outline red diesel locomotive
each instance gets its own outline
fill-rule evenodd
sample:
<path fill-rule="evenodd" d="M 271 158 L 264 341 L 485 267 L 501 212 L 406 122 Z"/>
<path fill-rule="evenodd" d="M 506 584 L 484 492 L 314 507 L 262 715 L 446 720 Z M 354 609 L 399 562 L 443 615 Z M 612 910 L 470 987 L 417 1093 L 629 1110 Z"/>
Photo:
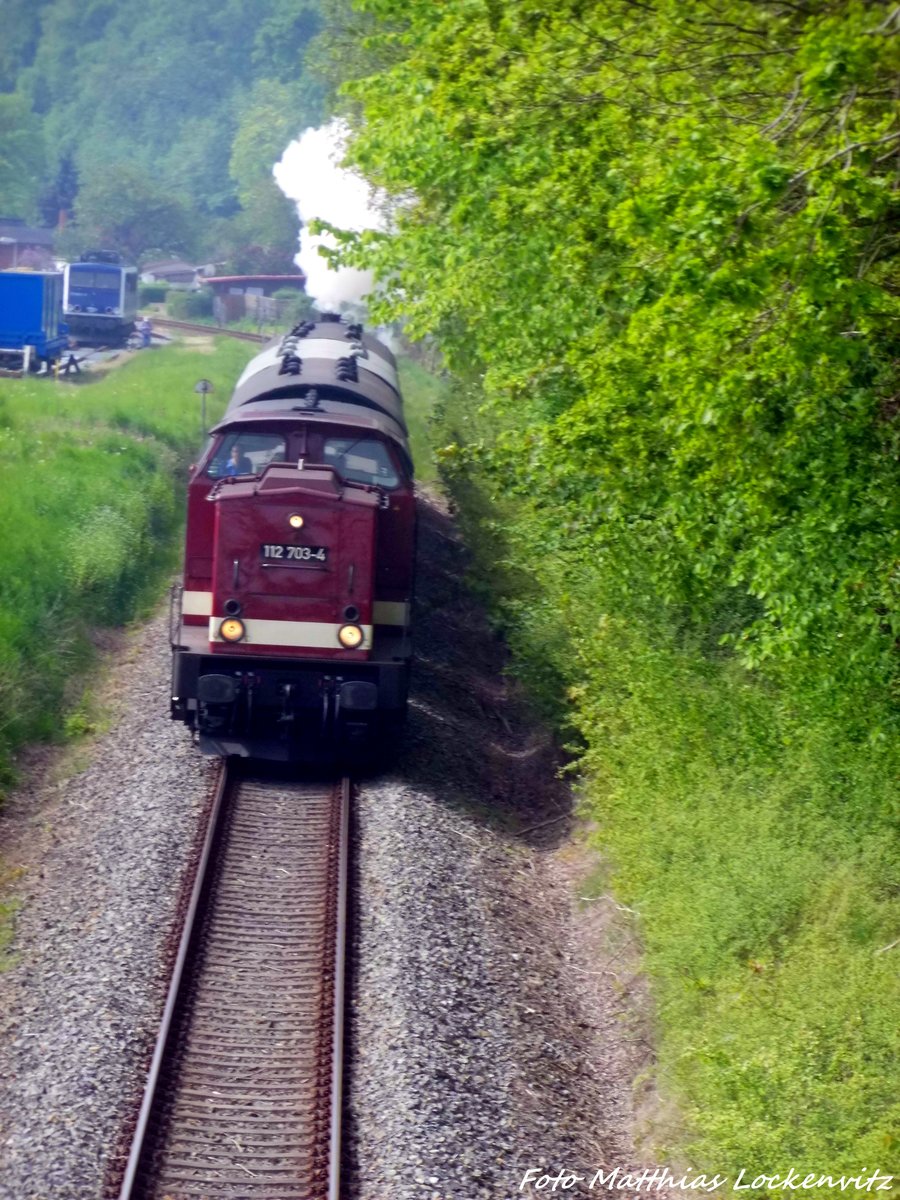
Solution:
<path fill-rule="evenodd" d="M 356 325 L 325 317 L 300 324 L 253 359 L 239 378 L 230 404 L 189 481 L 184 586 L 175 589 L 171 715 L 196 730 L 204 753 L 282 759 L 308 759 L 368 755 L 388 742 L 404 716 L 411 650 L 410 629 L 415 527 L 412 467 L 394 357 L 386 346 Z"/>

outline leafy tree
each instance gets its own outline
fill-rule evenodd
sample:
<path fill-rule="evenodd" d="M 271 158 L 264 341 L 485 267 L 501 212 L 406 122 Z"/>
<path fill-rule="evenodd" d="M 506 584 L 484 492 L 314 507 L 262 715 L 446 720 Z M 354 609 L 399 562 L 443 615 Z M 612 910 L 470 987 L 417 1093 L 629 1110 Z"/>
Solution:
<path fill-rule="evenodd" d="M 76 210 L 78 243 L 81 250 L 94 246 L 117 250 L 133 260 L 149 249 L 175 253 L 191 252 L 197 236 L 195 221 L 186 203 L 137 167 L 122 165 L 114 175 L 97 171 L 93 172 L 79 192 Z"/>
<path fill-rule="evenodd" d="M 34 214 L 44 163 L 43 141 L 39 122 L 31 111 L 25 98 L 18 94 L 0 95 L 0 213 L 12 216 L 30 217 Z"/>
<path fill-rule="evenodd" d="M 229 165 L 229 173 L 236 187 L 238 197 L 245 210 L 250 208 L 259 182 L 272 180 L 272 167 L 281 156 L 288 143 L 302 131 L 307 120 L 296 88 L 273 80 L 263 80 L 257 84 L 240 106 L 237 128 L 232 141 Z M 311 113 L 309 119 L 313 119 L 316 114 Z"/>
<path fill-rule="evenodd" d="M 287 131 L 279 146 L 268 133 L 255 149 L 249 142 L 238 155 L 246 163 L 258 158 L 260 172 L 269 172 L 287 143 L 306 123 L 318 121 L 320 97 L 301 67 L 304 47 L 317 28 L 317 6 L 310 0 L 298 5 L 281 0 L 264 0 L 250 7 L 246 0 L 190 0 L 189 4 L 167 0 L 141 7 L 123 7 L 110 0 L 45 0 L 40 9 L 39 37 L 33 19 L 23 34 L 29 46 L 16 80 L 43 121 L 47 145 L 52 149 L 50 173 L 57 173 L 68 156 L 85 186 L 92 172 L 111 173 L 124 163 L 155 179 L 207 218 L 235 215 L 240 206 L 229 166 L 233 141 L 246 118 L 260 104 L 266 109 L 270 99 L 255 92 L 257 82 L 271 81 L 285 107 L 275 113 L 276 128 Z M 272 231 L 262 227 L 251 234 L 255 243 L 269 245 Z M 258 211 L 269 221 L 274 202 L 271 198 Z M 244 223 L 251 227 L 257 200 L 255 196 Z M 49 194 L 53 186 L 45 178 L 41 189 Z"/>
<path fill-rule="evenodd" d="M 291 273 L 297 270 L 292 260 L 298 246 L 298 220 L 295 205 L 286 199 L 273 180 L 272 167 L 292 138 L 298 135 L 306 123 L 317 115 L 313 108 L 304 108 L 304 101 L 295 86 L 271 80 L 259 82 L 241 106 L 238 128 L 233 141 L 229 167 L 242 211 L 236 215 L 228 232 L 230 269 L 238 272 Z"/>
<path fill-rule="evenodd" d="M 459 379 L 445 415 L 444 473 L 476 533 L 471 543 L 528 680 L 579 739 L 580 765 L 618 893 L 634 913 L 657 1006 L 663 1080 L 679 1085 L 689 1155 L 724 1172 L 770 1161 L 832 1169 L 896 1154 L 897 987 L 884 958 L 896 948 L 896 678 L 898 550 L 898 234 L 900 9 L 858 0 L 560 0 L 551 7 L 536 0 L 357 0 L 367 39 L 336 66 L 355 133 L 348 157 L 393 204 L 391 233 L 344 234 L 338 258 L 379 273 L 376 315 L 435 336 Z"/>
<path fill-rule="evenodd" d="M 40 199 L 41 218 L 46 225 L 51 227 L 57 225 L 63 213 L 66 218 L 71 214 L 78 188 L 78 178 L 71 155 L 66 155 L 61 159 L 54 183 L 44 190 Z"/>
<path fill-rule="evenodd" d="M 23 66 L 31 61 L 36 50 L 40 34 L 41 11 L 47 7 L 48 0 L 6 0 L 4 7 L 4 35 L 0 42 L 0 92 L 14 91 L 17 87 Z"/>
<path fill-rule="evenodd" d="M 729 1 L 717 6 L 614 0 L 600 7 L 567 0 L 550 11 L 533 0 L 491 6 L 362 0 L 358 7 L 378 25 L 369 38 L 375 70 L 358 61 L 344 90 L 357 131 L 349 157 L 394 199 L 394 235 L 346 235 L 344 260 L 375 267 L 386 285 L 380 315 L 406 318 L 413 333 L 437 333 L 452 366 L 481 374 L 501 437 L 478 451 L 500 490 L 511 483 L 585 535 L 627 581 L 639 571 L 658 598 L 702 627 L 725 602 L 745 594 L 744 620 L 729 634 L 745 662 L 849 687 L 885 679 L 898 629 L 888 615 L 896 550 L 890 507 L 897 359 L 898 78 L 900 19 L 890 4 Z"/>
<path fill-rule="evenodd" d="M 253 42 L 252 61 L 262 77 L 298 86 L 298 64 L 302 63 L 307 48 L 322 26 L 320 4 L 315 0 L 274 0 L 267 15 L 259 22 Z M 308 103 L 319 102 L 318 94 L 309 90 Z M 310 83 L 301 76 L 300 85 L 310 89 Z"/>
<path fill-rule="evenodd" d="M 297 268 L 292 259 L 297 250 L 299 226 L 295 207 L 277 188 L 273 180 L 263 180 L 248 195 L 253 207 L 239 213 L 221 228 L 215 244 L 226 259 L 227 273 L 244 274 L 262 273 L 289 274 L 296 273 Z"/>

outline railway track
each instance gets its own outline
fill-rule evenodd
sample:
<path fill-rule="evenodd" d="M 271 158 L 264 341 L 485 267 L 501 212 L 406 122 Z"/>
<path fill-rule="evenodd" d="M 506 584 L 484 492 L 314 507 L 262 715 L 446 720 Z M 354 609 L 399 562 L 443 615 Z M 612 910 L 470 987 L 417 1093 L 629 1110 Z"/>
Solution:
<path fill-rule="evenodd" d="M 271 341 L 271 335 L 258 334 L 209 325 L 185 322 L 163 318 L 153 317 L 154 328 L 168 328 L 188 332 L 230 337 L 255 343 L 265 343 Z"/>
<path fill-rule="evenodd" d="M 174 969 L 172 981 L 119 1200 L 339 1200 L 343 976 L 350 785 L 346 778 L 338 783 L 272 782 L 223 771 Z"/>

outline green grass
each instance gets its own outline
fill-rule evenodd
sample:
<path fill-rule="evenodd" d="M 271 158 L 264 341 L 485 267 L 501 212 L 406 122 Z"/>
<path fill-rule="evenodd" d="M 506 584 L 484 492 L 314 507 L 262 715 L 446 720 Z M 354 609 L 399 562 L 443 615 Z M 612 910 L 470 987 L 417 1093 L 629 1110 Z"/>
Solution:
<path fill-rule="evenodd" d="M 7 870 L 0 862 L 0 973 L 13 965 L 14 959 L 9 953 L 8 949 L 13 933 L 15 916 L 19 907 L 19 900 L 12 894 L 18 885 L 19 872 Z"/>
<path fill-rule="evenodd" d="M 601 826 L 602 845 L 612 860 L 615 890 L 637 912 L 658 1007 L 661 1082 L 682 1101 L 690 1132 L 683 1142 L 697 1162 L 734 1174 L 743 1166 L 757 1174 L 782 1168 L 852 1172 L 866 1166 L 900 1169 L 896 1081 L 900 1055 L 900 1000 L 895 943 L 900 916 L 897 888 L 900 855 L 891 824 L 898 759 L 895 749 L 853 740 L 831 719 L 786 703 L 786 697 L 761 686 L 732 662 L 710 663 L 694 652 L 649 641 L 628 622 L 611 621 L 582 660 L 584 672 L 576 723 L 586 743 L 587 811 Z"/>
<path fill-rule="evenodd" d="M 11 778 L 10 755 L 24 740 L 62 738 L 66 733 L 65 706 L 74 700 L 91 657 L 89 629 L 128 621 L 158 591 L 163 574 L 171 567 L 182 513 L 181 491 L 187 462 L 201 444 L 199 397 L 191 390 L 196 379 L 210 377 L 217 390 L 209 400 L 209 424 L 222 409 L 249 348 L 224 341 L 214 355 L 175 347 L 142 355 L 95 381 L 7 380 L 0 382 L 0 478 L 5 503 L 0 511 L 0 780 Z"/>
<path fill-rule="evenodd" d="M 175 565 L 179 545 L 187 464 L 203 444 L 200 397 L 192 390 L 199 378 L 211 379 L 215 390 L 207 399 L 207 429 L 220 417 L 240 370 L 257 348 L 222 338 L 213 354 L 177 345 L 139 355 L 100 378 L 0 380 L 0 484 L 5 501 L 0 511 L 0 791 L 14 781 L 13 755 L 27 740 L 65 741 L 94 732 L 103 698 L 92 696 L 89 684 L 94 656 L 90 634 L 94 628 L 125 623 L 157 599 L 163 581 Z M 420 366 L 401 361 L 413 447 L 421 479 L 434 480 L 435 474 L 428 447 L 427 423 L 441 388 Z M 0 959 L 9 936 L 16 901 L 0 898 Z"/>
<path fill-rule="evenodd" d="M 496 497 L 497 485 L 471 465 L 448 478 L 474 556 L 476 581 L 513 649 L 516 670 L 571 744 L 582 779 L 583 808 L 609 865 L 599 886 L 635 911 L 657 1013 L 658 1087 L 681 1114 L 680 1123 L 656 1130 L 660 1160 L 690 1160 L 698 1169 L 735 1176 L 742 1167 L 752 1176 L 786 1170 L 851 1174 L 867 1168 L 900 1175 L 900 972 L 900 852 L 897 830 L 900 754 L 897 743 L 876 733 L 897 726 L 886 698 L 873 693 L 859 719 L 848 721 L 839 697 L 774 686 L 744 669 L 701 631 L 690 635 L 641 584 L 639 562 L 630 562 L 626 589 L 612 563 L 593 558 L 560 528 L 556 513 Z"/>

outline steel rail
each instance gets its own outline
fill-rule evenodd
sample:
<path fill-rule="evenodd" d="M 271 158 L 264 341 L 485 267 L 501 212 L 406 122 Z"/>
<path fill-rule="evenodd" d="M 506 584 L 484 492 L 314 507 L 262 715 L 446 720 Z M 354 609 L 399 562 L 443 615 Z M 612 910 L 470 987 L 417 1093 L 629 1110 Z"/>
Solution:
<path fill-rule="evenodd" d="M 337 895 L 335 958 L 333 1040 L 333 1058 L 332 1071 L 329 1181 L 328 1200 L 340 1200 L 341 1129 L 344 1025 L 344 1003 L 349 861 L 349 832 L 351 789 L 349 778 L 344 777 L 341 782 L 340 844 L 342 848 L 340 856 Z"/>
<path fill-rule="evenodd" d="M 271 341 L 274 335 L 255 334 L 247 331 L 233 330 L 227 328 L 197 323 L 184 322 L 171 319 L 154 317 L 152 322 L 155 327 L 176 329 L 180 331 L 230 337 L 236 339 L 262 344 Z"/>
<path fill-rule="evenodd" d="M 205 884 L 213 844 L 217 834 L 219 817 L 229 782 L 228 768 L 224 763 L 219 769 L 219 777 L 209 814 L 202 848 L 187 909 L 158 1034 L 123 1182 L 119 1194 L 120 1200 L 130 1200 L 135 1182 L 156 1092 L 160 1071 L 165 1055 L 189 949 L 194 935 L 196 918 Z"/>
<path fill-rule="evenodd" d="M 348 778 L 331 787 L 330 815 L 326 821 L 329 788 L 272 784 L 273 802 L 261 780 L 242 786 L 223 769 L 211 809 L 131 1149 L 118 1200 L 181 1193 L 172 1189 L 172 1171 L 201 1185 L 197 1171 L 209 1173 L 208 1196 L 249 1196 L 243 1176 L 229 1179 L 236 1171 L 272 1177 L 271 1186 L 253 1185 L 252 1196 L 301 1195 L 318 1200 L 340 1200 L 342 1057 L 351 786 Z M 265 934 L 267 946 L 276 938 L 283 970 L 293 982 L 283 998 L 268 985 L 269 1015 L 282 1031 L 267 1035 L 261 1059 L 254 1059 L 252 1028 L 247 1046 L 229 1044 L 244 1039 L 244 1025 L 228 1027 L 223 1035 L 204 1022 L 211 1010 L 215 1022 L 239 1013 L 255 978 L 254 951 L 243 961 L 247 940 L 261 937 L 253 924 L 280 896 L 287 897 L 289 921 L 301 920 L 307 936 L 294 935 L 291 924 Z M 257 1147 L 261 1160 L 234 1157 L 223 1162 L 222 1140 L 242 1112 L 248 1122 L 238 1136 L 224 1138 L 243 1154 Z M 252 861 L 286 877 L 274 893 L 252 887 Z M 185 1005 L 199 1021 L 193 1043 L 185 1021 Z M 250 853 L 236 880 L 232 856 Z M 265 812 L 261 835 L 255 832 L 253 812 Z M 299 1076 L 291 1075 L 298 1051 L 306 1064 Z M 240 906 L 231 908 L 235 884 L 240 884 Z M 168 1123 L 176 1108 L 182 1115 L 171 1129 Z M 289 858 L 278 859 L 279 846 L 289 848 Z M 275 824 L 269 808 L 275 802 Z"/>

